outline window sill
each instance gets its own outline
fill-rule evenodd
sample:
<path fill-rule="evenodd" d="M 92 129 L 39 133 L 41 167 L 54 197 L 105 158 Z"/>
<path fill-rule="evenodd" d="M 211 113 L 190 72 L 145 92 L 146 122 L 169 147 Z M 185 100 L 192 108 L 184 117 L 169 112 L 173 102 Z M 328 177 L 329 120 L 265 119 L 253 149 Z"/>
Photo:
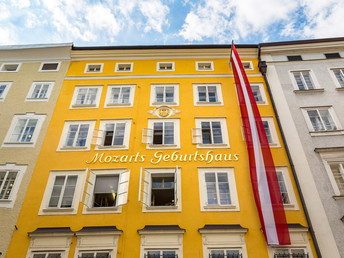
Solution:
<path fill-rule="evenodd" d="M 76 104 L 72 105 L 72 108 L 89 107 L 96 107 L 96 104 Z"/>
<path fill-rule="evenodd" d="M 229 148 L 229 145 L 227 144 L 199 144 L 198 143 L 197 148 Z"/>
<path fill-rule="evenodd" d="M 106 104 L 106 106 L 111 107 L 116 107 L 127 106 L 131 106 L 131 103 L 110 103 Z"/>
<path fill-rule="evenodd" d="M 340 135 L 344 134 L 344 130 L 340 129 L 342 130 L 325 131 L 316 131 L 318 132 L 314 131 L 310 132 L 310 135 L 313 136 L 325 136 Z"/>
<path fill-rule="evenodd" d="M 295 207 L 295 205 L 293 204 L 283 204 L 283 207 L 288 210 L 296 208 Z"/>
<path fill-rule="evenodd" d="M 119 206 L 116 206 L 112 207 L 98 207 L 86 208 L 86 211 L 91 212 L 96 212 L 111 211 L 117 211 L 119 210 Z"/>
<path fill-rule="evenodd" d="M 31 145 L 34 143 L 32 142 L 4 142 L 4 144 L 9 145 L 22 145 L 20 144 L 27 145 Z"/>
<path fill-rule="evenodd" d="M 256 104 L 259 105 L 266 105 L 267 104 L 266 101 L 256 101 Z"/>
<path fill-rule="evenodd" d="M 62 212 L 60 213 L 66 212 L 70 212 L 70 213 L 74 211 L 74 208 L 45 208 L 41 210 L 46 213 L 53 212 Z"/>
<path fill-rule="evenodd" d="M 169 145 L 157 144 L 148 144 L 147 147 L 147 149 L 180 149 L 180 147 L 179 146 L 174 144 L 172 145 L 173 144 Z"/>
<path fill-rule="evenodd" d="M 107 150 L 107 149 L 111 150 L 122 149 L 127 149 L 127 146 L 123 145 L 113 146 L 107 146 L 99 145 L 98 144 L 97 149 L 102 149 Z"/>
<path fill-rule="evenodd" d="M 48 101 L 48 98 L 26 98 L 26 101 Z"/>
<path fill-rule="evenodd" d="M 215 204 L 217 205 L 205 205 L 204 208 L 206 210 L 218 209 L 231 210 L 236 208 L 236 206 L 234 205 L 219 205 Z"/>
<path fill-rule="evenodd" d="M 13 201 L 9 199 L 0 199 L 0 203 L 9 203 Z"/>
<path fill-rule="evenodd" d="M 76 147 L 70 146 L 72 147 L 66 146 L 62 147 L 61 146 L 60 150 L 84 150 L 89 149 L 85 146 L 86 147 Z"/>
<path fill-rule="evenodd" d="M 195 103 L 198 105 L 220 105 L 223 103 L 221 102 L 199 102 L 199 101 Z"/>
<path fill-rule="evenodd" d="M 337 196 L 332 196 L 334 200 L 343 200 L 344 199 L 344 195 L 335 195 Z"/>
<path fill-rule="evenodd" d="M 166 106 L 173 105 L 174 106 L 178 104 L 175 102 L 153 102 L 152 105 L 157 106 L 161 106 L 162 105 Z"/>
<path fill-rule="evenodd" d="M 324 92 L 324 88 L 319 88 L 315 89 L 301 90 L 294 90 L 294 93 L 298 94 L 301 93 L 313 93 L 320 92 Z"/>
<path fill-rule="evenodd" d="M 344 91 L 344 87 L 337 87 L 336 90 L 339 91 Z"/>
<path fill-rule="evenodd" d="M 178 209 L 178 206 L 172 205 L 170 206 L 149 206 L 145 208 L 148 210 L 166 210 L 173 209 L 171 210 Z"/>

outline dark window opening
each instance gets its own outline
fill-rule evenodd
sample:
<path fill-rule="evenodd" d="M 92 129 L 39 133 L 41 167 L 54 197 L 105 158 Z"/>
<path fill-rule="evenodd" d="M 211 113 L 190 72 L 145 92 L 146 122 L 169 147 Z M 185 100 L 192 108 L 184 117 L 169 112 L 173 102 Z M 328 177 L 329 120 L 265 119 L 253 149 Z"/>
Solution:
<path fill-rule="evenodd" d="M 169 175 L 167 176 L 152 176 L 152 183 L 151 206 L 174 206 L 175 204 L 175 192 L 174 177 L 173 175 Z"/>
<path fill-rule="evenodd" d="M 339 53 L 326 53 L 324 54 L 326 58 L 327 59 L 338 58 L 342 58 L 341 57 Z"/>
<path fill-rule="evenodd" d="M 57 70 L 58 64 L 59 63 L 47 63 L 43 64 L 41 71 L 42 70 Z"/>
<path fill-rule="evenodd" d="M 291 56 L 287 56 L 288 61 L 302 61 L 303 60 L 301 55 L 295 55 Z"/>

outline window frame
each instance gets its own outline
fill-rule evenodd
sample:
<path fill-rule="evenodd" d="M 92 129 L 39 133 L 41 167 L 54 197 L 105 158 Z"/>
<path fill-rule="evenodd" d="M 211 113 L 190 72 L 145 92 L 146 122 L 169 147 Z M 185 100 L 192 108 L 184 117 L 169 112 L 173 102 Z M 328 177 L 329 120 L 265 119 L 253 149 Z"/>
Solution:
<path fill-rule="evenodd" d="M 344 67 L 337 67 L 335 68 L 330 68 L 329 71 L 331 76 L 335 83 L 337 91 L 338 90 L 344 90 Z M 341 75 L 343 80 L 343 86 L 341 86 L 340 82 L 339 82 L 337 77 L 336 76 L 334 72 L 336 70 L 340 70 Z"/>
<path fill-rule="evenodd" d="M 262 101 L 256 101 L 257 105 L 268 105 L 267 97 L 265 91 L 264 85 L 265 84 L 257 82 L 259 83 L 250 83 L 251 88 L 252 90 L 252 86 L 254 86 L 258 87 Z M 253 90 L 252 91 L 253 93 Z"/>
<path fill-rule="evenodd" d="M 33 82 L 27 95 L 25 101 L 31 102 L 36 101 L 42 101 L 40 102 L 48 101 L 52 92 L 55 82 Z M 33 93 L 37 85 L 38 85 L 41 84 L 42 86 L 42 87 L 47 84 L 48 86 L 48 88 L 45 95 L 45 98 L 32 98 Z M 41 88 L 39 92 L 41 92 L 42 88 Z"/>
<path fill-rule="evenodd" d="M 85 170 L 51 170 L 47 181 L 38 215 L 53 215 L 72 214 L 76 214 L 78 210 L 79 202 L 80 198 L 81 198 L 83 182 L 85 181 Z M 57 176 L 77 176 L 77 181 L 75 187 L 72 204 L 71 207 L 64 208 L 58 207 L 49 207 L 49 204 L 53 189 L 55 181 Z M 62 193 L 61 191 L 60 196 L 61 198 Z"/>
<path fill-rule="evenodd" d="M 234 168 L 230 167 L 209 167 L 205 168 L 205 167 L 198 168 L 199 184 L 200 206 L 201 212 L 221 212 L 226 211 L 230 212 L 235 211 L 240 211 L 239 203 L 236 184 L 234 170 Z M 214 204 L 207 204 L 207 191 L 205 179 L 205 173 L 226 173 L 228 181 L 231 204 L 226 205 Z"/>
<path fill-rule="evenodd" d="M 340 123 L 336 115 L 332 106 L 317 106 L 315 107 L 301 107 L 301 110 L 304 116 L 309 132 L 311 136 L 316 136 L 333 135 L 344 134 L 344 132 Z M 308 113 L 307 111 L 311 111 L 312 110 L 316 110 L 319 115 L 319 110 L 328 110 L 329 113 L 333 121 L 336 128 L 335 130 L 331 130 L 315 131 Z"/>
<path fill-rule="evenodd" d="M 121 63 L 116 63 L 115 68 L 115 72 L 123 73 L 124 72 L 133 72 L 133 67 L 134 63 L 132 62 L 119 62 Z M 128 70 L 119 70 L 119 69 L 121 65 L 130 65 L 130 69 Z"/>
<path fill-rule="evenodd" d="M 179 84 L 172 84 L 166 83 L 168 84 L 151 84 L 150 104 L 151 107 L 164 105 L 169 106 L 179 106 Z M 165 101 L 161 102 L 157 102 L 156 99 L 156 88 L 158 87 L 164 87 L 164 94 L 163 99 L 164 97 Z M 166 91 L 166 87 L 173 87 L 174 89 L 174 97 L 173 102 L 166 102 Z"/>
<path fill-rule="evenodd" d="M 156 68 L 157 72 L 164 72 L 175 71 L 175 62 L 171 62 L 167 61 L 168 62 L 157 62 L 157 64 Z M 161 69 L 161 65 L 171 65 L 171 69 Z"/>
<path fill-rule="evenodd" d="M 0 102 L 6 101 L 5 100 L 7 95 L 11 87 L 13 82 L 0 82 L 0 86 L 3 85 L 5 85 L 6 86 L 1 96 L 0 97 Z"/>
<path fill-rule="evenodd" d="M 276 173 L 279 172 L 282 174 L 289 198 L 290 202 L 289 204 L 283 204 L 285 210 L 299 210 L 299 207 L 296 198 L 293 186 L 288 168 L 288 167 L 281 166 L 277 166 L 275 167 Z"/>
<path fill-rule="evenodd" d="M 82 214 L 89 214 L 110 213 L 122 213 L 122 206 L 127 204 L 127 202 L 130 180 L 130 170 L 122 169 L 97 169 L 93 170 L 89 170 L 87 180 L 85 181 L 83 197 L 81 203 L 84 205 Z M 116 204 L 115 206 L 101 207 L 93 207 L 93 199 L 95 187 L 97 176 L 118 176 L 118 183 L 117 188 L 116 197 L 119 195 L 119 190 L 122 190 L 123 203 L 119 203 L 119 198 L 116 198 Z"/>
<path fill-rule="evenodd" d="M 95 129 L 93 135 L 92 144 L 96 145 L 95 150 L 119 150 L 117 149 L 125 150 L 129 150 L 131 126 L 132 119 L 117 119 L 115 120 L 100 120 L 99 129 Z M 105 134 L 106 124 L 114 124 L 121 123 L 125 123 L 125 127 L 123 139 L 123 145 L 116 145 L 104 146 Z M 113 142 L 113 137 L 112 140 Z"/>
<path fill-rule="evenodd" d="M 140 172 L 139 191 L 139 197 L 138 201 L 142 203 L 142 212 L 182 212 L 182 202 L 181 197 L 182 199 L 181 188 L 181 168 L 177 166 L 176 167 L 154 168 L 141 168 Z M 166 176 L 164 177 L 170 177 L 170 175 L 174 174 L 174 197 L 175 205 L 157 206 L 151 205 L 152 191 L 152 177 L 163 177 L 164 173 Z"/>
<path fill-rule="evenodd" d="M 89 151 L 93 135 L 95 130 L 94 131 L 95 125 L 96 120 L 66 120 L 64 124 L 61 135 L 59 144 L 57 148 L 57 151 Z M 68 134 L 70 126 L 70 125 L 74 125 L 77 124 L 89 124 L 88 132 L 86 140 L 85 146 L 79 147 L 69 146 L 65 146 L 65 144 Z"/>
<path fill-rule="evenodd" d="M 104 63 L 87 63 L 85 67 L 84 73 L 92 73 L 90 74 L 98 73 L 102 73 L 103 71 Z M 98 71 L 89 71 L 89 66 L 98 66 L 98 65 L 100 66 L 100 70 Z"/>
<path fill-rule="evenodd" d="M 192 143 L 197 145 L 197 148 L 230 148 L 227 123 L 225 118 L 195 118 L 195 128 L 192 128 Z M 220 122 L 222 139 L 222 143 L 221 144 L 217 143 L 205 144 L 202 141 L 202 130 L 201 123 L 203 122 Z"/>
<path fill-rule="evenodd" d="M 194 106 L 224 106 L 222 94 L 221 85 L 220 83 L 194 83 L 193 86 L 194 104 Z M 217 101 L 215 102 L 209 102 L 208 87 L 210 86 L 214 86 L 216 87 Z M 199 93 L 198 88 L 199 86 L 203 86 L 207 87 L 207 101 L 199 101 Z"/>
<path fill-rule="evenodd" d="M 271 143 L 269 142 L 270 149 L 271 148 L 277 148 L 281 147 L 277 132 L 275 124 L 274 119 L 273 117 L 261 117 L 262 122 L 267 122 L 271 135 L 272 142 Z"/>
<path fill-rule="evenodd" d="M 12 188 L 8 199 L 0 199 L 0 208 L 13 208 L 22 180 L 26 171 L 27 167 L 26 165 L 18 165 L 14 163 L 7 163 L 5 164 L 1 164 L 0 167 L 0 172 L 17 172 L 17 174 Z M 0 184 L 0 191 L 3 187 L 4 181 L 3 184 Z"/>
<path fill-rule="evenodd" d="M 10 126 L 8 130 L 2 146 L 3 147 L 18 148 L 16 147 L 23 148 L 32 148 L 34 147 L 36 143 L 42 128 L 46 115 L 45 114 L 25 113 L 27 114 L 18 115 L 14 115 Z M 20 120 L 24 120 L 24 119 L 28 120 L 33 119 L 37 120 L 30 142 L 13 142 L 11 141 L 11 137 L 19 121 Z"/>
<path fill-rule="evenodd" d="M 39 69 L 39 72 L 55 72 L 59 71 L 61 65 L 61 61 L 57 62 L 42 62 Z M 54 70 L 43 70 L 43 68 L 45 64 L 57 64 L 57 68 Z"/>
<path fill-rule="evenodd" d="M 324 91 L 324 88 L 321 88 L 319 82 L 318 82 L 316 77 L 311 69 L 301 69 L 297 70 L 291 70 L 289 71 L 289 75 L 291 79 L 294 90 L 295 93 L 312 92 L 320 92 Z M 309 89 L 305 81 L 303 75 L 302 76 L 303 87 L 304 86 L 306 86 L 305 89 L 300 89 L 298 85 L 294 74 L 297 73 L 301 73 L 301 75 L 304 72 L 308 72 L 313 86 L 313 89 Z"/>
<path fill-rule="evenodd" d="M 214 62 L 212 61 L 196 61 L 195 63 L 196 67 L 196 71 L 204 72 L 205 71 L 214 71 Z M 201 63 L 202 64 L 209 64 L 210 66 L 210 68 L 208 69 L 204 69 L 200 68 Z"/>
<path fill-rule="evenodd" d="M 155 119 L 148 119 L 148 127 L 142 129 L 142 143 L 146 145 L 146 149 L 179 149 L 180 147 L 180 119 L 176 118 L 170 119 L 157 119 L 153 118 Z M 174 139 L 174 143 L 172 144 L 153 144 L 154 132 L 154 123 L 163 123 L 163 127 L 166 122 L 173 122 L 174 126 L 174 135 L 173 133 Z"/>
<path fill-rule="evenodd" d="M 104 108 L 108 108 L 127 107 L 132 107 L 134 102 L 135 90 L 136 86 L 135 84 L 131 84 L 125 85 L 126 84 L 123 84 L 119 85 L 108 85 L 107 88 L 106 98 L 104 106 Z M 123 87 L 128 87 L 130 88 L 129 99 L 129 103 L 110 103 L 110 102 L 112 98 L 112 89 L 115 88 L 121 88 L 121 92 Z"/>
<path fill-rule="evenodd" d="M 74 91 L 72 99 L 70 106 L 70 109 L 79 109 L 98 108 L 99 106 L 100 100 L 103 87 L 103 85 L 76 85 Z M 91 89 L 97 89 L 97 91 L 94 104 L 78 104 L 76 103 L 80 88 L 81 89 L 87 89 L 87 94 L 85 95 L 85 99 L 86 99 L 88 95 L 88 91 Z"/>
<path fill-rule="evenodd" d="M 0 72 L 11 72 L 9 73 L 19 72 L 20 68 L 22 64 L 23 63 L 2 63 L 0 68 Z M 11 71 L 3 70 L 4 69 L 6 65 L 17 65 L 17 67 L 15 71 Z"/>
<path fill-rule="evenodd" d="M 245 71 L 253 71 L 254 70 L 253 63 L 252 61 L 242 61 L 242 64 Z M 249 66 L 249 68 L 245 68 L 245 64 L 248 64 Z"/>

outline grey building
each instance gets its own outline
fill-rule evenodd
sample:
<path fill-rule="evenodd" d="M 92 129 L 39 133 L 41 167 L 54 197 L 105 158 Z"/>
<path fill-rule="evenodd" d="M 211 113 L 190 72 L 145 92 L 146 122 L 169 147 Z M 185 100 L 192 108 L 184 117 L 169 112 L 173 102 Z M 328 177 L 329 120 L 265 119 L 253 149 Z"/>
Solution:
<path fill-rule="evenodd" d="M 41 147 L 66 73 L 70 62 L 71 43 L 65 44 L 0 46 L 0 222 L 0 247 L 1 257 L 5 257 L 8 246 L 13 232 L 18 229 L 16 223 Z"/>
<path fill-rule="evenodd" d="M 344 257 L 344 121 L 344 38 L 330 38 L 324 39 L 268 43 L 260 43 L 260 63 L 261 69 L 265 74 L 286 141 L 294 168 L 318 244 L 322 257 Z"/>

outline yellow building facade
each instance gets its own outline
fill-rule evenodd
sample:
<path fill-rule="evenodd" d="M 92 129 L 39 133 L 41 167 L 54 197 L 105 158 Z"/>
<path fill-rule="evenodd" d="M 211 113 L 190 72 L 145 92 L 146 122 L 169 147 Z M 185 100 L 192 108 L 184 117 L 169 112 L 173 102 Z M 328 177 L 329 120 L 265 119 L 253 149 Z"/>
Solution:
<path fill-rule="evenodd" d="M 103 48 L 73 48 L 72 60 L 64 81 L 24 202 L 6 257 L 75 257 L 114 257 L 118 258 L 145 257 L 272 257 L 276 254 L 289 253 L 317 257 L 306 219 L 264 80 L 258 69 L 257 46 L 238 45 L 238 50 L 243 62 L 263 119 L 277 171 L 291 238 L 291 247 L 267 247 L 261 228 L 252 190 L 246 145 L 243 137 L 240 111 L 235 88 L 233 73 L 229 66 L 230 46 L 198 46 Z"/>

